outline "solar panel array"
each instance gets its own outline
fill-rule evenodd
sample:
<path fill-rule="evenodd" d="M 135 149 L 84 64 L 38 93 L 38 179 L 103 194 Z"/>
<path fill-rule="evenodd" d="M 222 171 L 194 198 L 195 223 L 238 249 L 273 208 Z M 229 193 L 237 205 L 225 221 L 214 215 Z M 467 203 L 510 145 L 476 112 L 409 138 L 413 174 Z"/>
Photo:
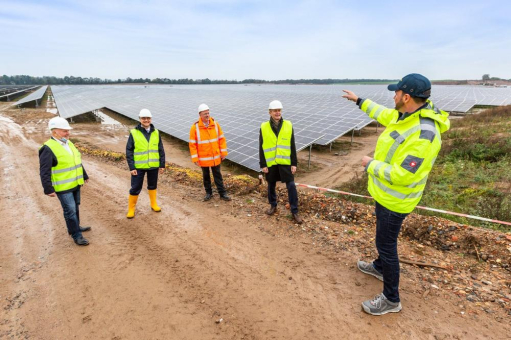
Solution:
<path fill-rule="evenodd" d="M 502 88 L 478 86 L 433 86 L 432 91 L 432 99 L 435 104 L 442 109 L 451 112 L 466 112 L 476 105 L 490 105 L 494 106 L 511 105 L 511 87 L 502 87 Z"/>
<path fill-rule="evenodd" d="M 0 85 L 0 99 L 8 98 L 13 95 L 16 94 L 28 91 L 29 90 L 35 88 L 39 87 L 38 86 L 28 85 Z"/>
<path fill-rule="evenodd" d="M 153 124 L 162 131 L 187 142 L 189 138 L 189 132 L 192 125 L 199 118 L 197 108 L 204 101 L 210 106 L 212 115 L 221 125 L 228 142 L 229 155 L 227 159 L 257 171 L 259 169 L 258 144 L 259 127 L 262 122 L 268 119 L 267 106 L 274 97 L 265 98 L 263 103 L 259 102 L 259 111 L 253 107 L 257 100 L 246 95 L 239 97 L 242 92 L 232 91 L 213 91 L 201 92 L 200 97 L 197 92 L 202 87 L 196 87 L 195 91 L 190 87 L 151 86 L 146 88 L 142 86 L 52 86 L 52 90 L 60 115 L 67 118 L 99 108 L 105 107 L 138 121 L 138 113 L 143 108 L 149 108 L 153 115 Z M 321 134 L 295 126 L 295 138 L 297 151 L 305 148 L 320 138 Z M 294 119 L 288 115 L 287 119 Z"/>
<path fill-rule="evenodd" d="M 10 92 L 14 92 L 22 90 L 28 88 L 32 87 L 32 85 L 0 85 L 0 95 L 2 95 L 6 94 Z"/>
<path fill-rule="evenodd" d="M 33 101 L 37 101 L 41 99 L 44 95 L 48 87 L 46 84 L 45 86 L 43 86 L 24 98 L 15 103 L 11 104 L 14 105 L 20 105 L 29 102 Z"/>
<path fill-rule="evenodd" d="M 211 110 L 211 116 L 220 122 L 227 139 L 229 152 L 228 159 L 254 170 L 258 170 L 258 138 L 260 123 L 269 119 L 268 110 L 268 103 L 275 99 L 282 101 L 284 107 L 283 117 L 292 121 L 298 150 L 305 148 L 312 143 L 326 145 L 353 129 L 360 129 L 373 121 L 353 103 L 343 99 L 341 90 L 345 88 L 354 91 L 359 97 L 368 98 L 388 107 L 394 107 L 393 93 L 387 90 L 385 85 L 344 85 L 340 86 L 302 85 L 173 85 L 90 85 L 88 86 L 52 86 L 52 90 L 60 115 L 67 118 L 104 107 L 136 120 L 141 109 L 146 107 L 152 111 L 154 125 L 164 132 L 188 142 L 190 126 L 198 119 L 197 106 L 202 103 L 208 104 Z M 432 99 L 436 106 L 447 111 L 467 112 L 473 105 L 502 105 L 511 104 L 511 88 L 486 88 L 471 86 L 434 86 Z"/>

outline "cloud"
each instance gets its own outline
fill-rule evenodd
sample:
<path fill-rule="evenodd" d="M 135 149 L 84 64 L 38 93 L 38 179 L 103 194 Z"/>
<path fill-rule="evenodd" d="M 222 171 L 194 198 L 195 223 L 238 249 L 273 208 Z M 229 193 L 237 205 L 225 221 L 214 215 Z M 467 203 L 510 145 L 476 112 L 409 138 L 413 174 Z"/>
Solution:
<path fill-rule="evenodd" d="M 229 0 L 202 1 L 71 1 L 46 2 L 32 1 L 0 2 L 0 39 L 5 51 L 0 56 L 3 73 L 9 74 L 98 76 L 104 78 L 149 77 L 231 79 L 258 78 L 262 79 L 309 78 L 398 78 L 409 72 L 423 72 L 434 79 L 455 78 L 479 78 L 484 72 L 511 79 L 511 62 L 505 56 L 511 53 L 511 25 L 505 13 L 509 13 L 510 5 L 496 1 L 455 1 L 447 2 L 433 1 L 426 6 L 399 3 L 328 1 L 244 1 Z"/>

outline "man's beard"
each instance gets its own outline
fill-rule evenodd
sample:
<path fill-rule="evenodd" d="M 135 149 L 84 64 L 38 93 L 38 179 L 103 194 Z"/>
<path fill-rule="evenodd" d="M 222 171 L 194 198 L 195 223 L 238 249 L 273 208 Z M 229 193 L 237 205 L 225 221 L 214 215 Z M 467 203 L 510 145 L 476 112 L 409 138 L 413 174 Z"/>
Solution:
<path fill-rule="evenodd" d="M 403 98 L 401 98 L 401 100 L 395 104 L 395 109 L 399 111 L 400 111 L 400 110 L 405 104 L 403 100 Z"/>

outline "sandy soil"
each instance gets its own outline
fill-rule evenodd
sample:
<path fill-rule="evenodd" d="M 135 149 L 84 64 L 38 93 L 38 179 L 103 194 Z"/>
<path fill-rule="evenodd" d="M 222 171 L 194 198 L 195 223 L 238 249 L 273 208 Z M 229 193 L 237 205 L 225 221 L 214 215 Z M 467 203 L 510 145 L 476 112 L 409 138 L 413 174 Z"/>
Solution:
<path fill-rule="evenodd" d="M 311 162 L 319 171 L 307 172 L 309 154 L 308 150 L 301 151 L 298 156 L 301 170 L 296 177 L 296 182 L 329 188 L 334 188 L 358 175 L 359 176 L 363 175 L 364 168 L 361 164 L 362 157 L 366 155 L 372 156 L 377 139 L 379 135 L 383 130 L 380 126 L 377 130 L 375 126 L 369 126 L 361 130 L 360 134 L 356 133 L 351 143 L 351 136 L 345 136 L 338 139 L 333 146 L 332 151 L 327 147 L 313 146 L 313 150 L 311 156 Z"/>
<path fill-rule="evenodd" d="M 461 315 L 458 307 L 441 295 L 431 295 L 426 299 L 411 292 L 416 283 L 404 276 L 402 282 L 403 312 L 381 317 L 370 316 L 361 311 L 360 303 L 381 292 L 381 282 L 358 271 L 354 264 L 360 254 L 344 252 L 320 252 L 311 245 L 311 241 L 296 237 L 281 237 L 273 232 L 278 227 L 298 228 L 284 218 L 265 217 L 259 212 L 267 205 L 262 198 L 251 207 L 252 214 L 216 199 L 206 203 L 200 202 L 204 190 L 162 180 L 158 189 L 162 213 L 150 211 L 146 190 L 142 191 L 134 220 L 125 219 L 130 173 L 118 167 L 91 157 L 84 157 L 84 164 L 92 180 L 82 189 L 81 219 L 84 225 L 92 226 L 92 231 L 86 234 L 91 243 L 88 247 L 77 247 L 67 235 L 59 201 L 44 195 L 39 181 L 37 149 L 46 138 L 46 120 L 52 116 L 43 110 L 5 111 L 3 103 L 0 107 L 0 211 L 2 218 L 0 256 L 0 339 L 363 339 L 506 339 L 511 333 L 509 322 L 499 322 L 489 314 Z M 127 130 L 101 133 L 91 134 L 99 125 L 87 131 L 84 124 L 77 124 L 73 134 L 77 139 L 94 139 L 97 146 L 123 151 Z M 325 185 L 345 179 L 359 159 L 358 151 L 352 164 L 342 156 L 338 161 L 345 173 L 329 182 L 324 178 L 336 176 L 336 164 L 325 166 L 324 175 L 308 174 L 302 179 Z M 178 148 L 169 144 L 168 151 L 174 162 L 178 157 Z M 234 197 L 234 203 L 245 202 L 246 197 Z M 316 156 L 316 162 L 326 162 L 323 156 Z"/>

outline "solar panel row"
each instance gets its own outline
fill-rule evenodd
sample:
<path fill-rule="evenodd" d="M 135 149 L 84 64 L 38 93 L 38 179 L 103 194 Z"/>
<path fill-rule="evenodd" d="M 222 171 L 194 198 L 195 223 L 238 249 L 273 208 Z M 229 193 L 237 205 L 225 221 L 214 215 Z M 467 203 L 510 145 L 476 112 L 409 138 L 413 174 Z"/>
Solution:
<path fill-rule="evenodd" d="M 17 102 L 12 104 L 13 105 L 20 105 L 29 102 L 33 101 L 37 101 L 41 99 L 44 95 L 48 87 L 49 86 L 45 85 L 35 91 L 26 97 L 22 99 Z"/>
<path fill-rule="evenodd" d="M 20 91 L 20 90 L 32 87 L 34 85 L 0 85 L 0 95 L 2 95 L 11 92 Z"/>
<path fill-rule="evenodd" d="M 213 117 L 220 122 L 228 141 L 229 154 L 228 159 L 254 170 L 259 170 L 258 157 L 258 137 L 260 124 L 269 118 L 267 111 L 267 105 L 274 97 L 267 95 L 263 98 L 266 108 L 258 111 L 254 107 L 257 100 L 246 95 L 239 97 L 242 92 L 232 91 L 209 91 L 198 93 L 189 87 L 151 86 L 146 88 L 142 86 L 87 86 L 75 87 L 53 86 L 52 91 L 61 116 L 67 118 L 99 108 L 105 107 L 138 121 L 138 112 L 143 108 L 151 109 L 154 124 L 162 131 L 185 141 L 189 141 L 189 131 L 191 126 L 198 118 L 197 108 L 200 103 L 205 102 L 210 106 Z M 320 138 L 322 134 L 305 130 L 298 124 L 295 128 L 295 137 L 297 150 L 303 149 Z M 293 117 L 286 116 L 293 121 Z"/>
<path fill-rule="evenodd" d="M 38 87 L 40 86 L 24 85 L 1 85 L 3 86 L 0 90 L 0 99 L 8 99 L 9 101 L 9 97 L 13 96 L 13 95 L 25 92 L 31 89 L 33 89 Z"/>
<path fill-rule="evenodd" d="M 136 120 L 141 109 L 148 108 L 153 114 L 153 120 L 156 126 L 163 131 L 187 142 L 190 125 L 198 119 L 197 107 L 201 103 L 207 103 L 211 109 L 211 115 L 221 123 L 228 141 L 229 154 L 228 159 L 258 171 L 258 136 L 260 123 L 269 118 L 267 111 L 269 102 L 277 98 L 284 104 L 283 117 L 293 122 L 298 151 L 313 143 L 326 145 L 353 129 L 360 129 L 373 121 L 352 103 L 342 98 L 341 89 L 346 88 L 353 91 L 362 98 L 369 98 L 385 106 L 394 107 L 393 92 L 388 91 L 385 85 L 345 85 L 341 86 L 291 85 L 184 85 L 180 86 L 158 85 L 117 85 L 103 86 L 91 85 L 87 86 L 51 86 L 60 115 L 67 118 L 104 107 Z M 465 112 L 475 105 L 500 105 L 511 104 L 511 89 L 484 88 L 472 86 L 434 86 L 432 99 L 436 106 L 448 111 L 456 111 Z"/>

